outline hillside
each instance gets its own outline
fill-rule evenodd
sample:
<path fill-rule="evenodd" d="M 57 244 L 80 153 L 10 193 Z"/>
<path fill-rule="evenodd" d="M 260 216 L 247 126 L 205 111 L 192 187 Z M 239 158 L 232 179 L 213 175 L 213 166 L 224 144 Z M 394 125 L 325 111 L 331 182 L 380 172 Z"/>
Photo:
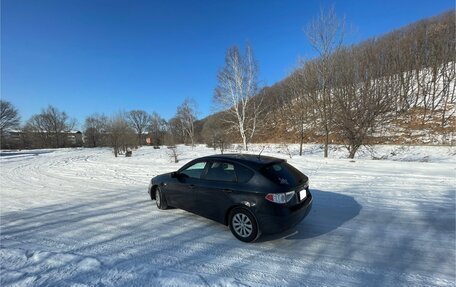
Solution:
<path fill-rule="evenodd" d="M 441 15 L 416 22 L 379 37 L 370 39 L 356 45 L 345 47 L 333 56 L 336 62 L 341 58 L 354 57 L 356 63 L 369 62 L 368 71 L 372 71 L 367 81 L 372 83 L 369 91 L 378 99 L 389 100 L 390 106 L 366 129 L 365 142 L 369 144 L 454 144 L 456 133 L 456 91 L 455 79 L 456 71 L 454 58 L 455 42 L 455 11 L 450 11 Z M 264 112 L 261 116 L 260 125 L 253 142 L 279 143 L 284 142 L 299 142 L 303 136 L 303 142 L 322 143 L 325 136 L 318 113 L 318 105 L 321 100 L 318 89 L 311 89 L 305 79 L 308 67 L 320 59 L 314 59 L 304 64 L 285 79 L 271 86 L 263 88 L 256 98 L 264 104 Z M 227 142 L 239 142 L 238 132 L 223 124 L 223 113 L 216 113 L 198 121 L 196 126 L 201 140 L 209 143 L 216 138 L 221 138 Z M 346 143 L 346 131 L 339 129 L 340 116 L 332 119 L 332 130 L 329 137 L 331 143 Z M 360 109 L 356 105 L 368 96 L 365 90 L 360 89 L 352 101 L 353 109 Z M 218 121 L 217 126 L 222 127 L 223 132 L 216 134 L 209 132 L 207 127 Z M 338 89 L 345 84 L 334 83 L 331 92 Z M 333 110 L 333 114 L 344 114 L 345 110 Z M 354 113 L 349 120 L 356 121 L 358 116 Z M 296 112 L 301 113 L 298 117 L 290 117 Z M 344 72 L 351 67 L 341 67 Z M 297 121 L 302 122 L 303 130 L 300 125 Z M 360 78 L 357 85 L 364 80 Z M 359 121 L 367 120 L 360 117 Z"/>

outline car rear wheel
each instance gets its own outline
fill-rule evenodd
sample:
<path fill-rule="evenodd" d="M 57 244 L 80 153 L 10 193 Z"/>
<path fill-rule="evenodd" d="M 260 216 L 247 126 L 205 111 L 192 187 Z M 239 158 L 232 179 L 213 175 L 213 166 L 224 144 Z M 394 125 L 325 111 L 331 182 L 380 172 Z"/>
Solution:
<path fill-rule="evenodd" d="M 162 192 L 160 188 L 158 186 L 155 191 L 155 196 L 156 204 L 159 209 L 167 209 L 168 207 L 166 200 L 164 197 Z"/>
<path fill-rule="evenodd" d="M 255 240 L 259 237 L 259 232 L 257 222 L 254 216 L 250 212 L 243 208 L 235 208 L 230 214 L 230 229 L 234 236 L 238 239 L 244 242 L 251 242 Z"/>

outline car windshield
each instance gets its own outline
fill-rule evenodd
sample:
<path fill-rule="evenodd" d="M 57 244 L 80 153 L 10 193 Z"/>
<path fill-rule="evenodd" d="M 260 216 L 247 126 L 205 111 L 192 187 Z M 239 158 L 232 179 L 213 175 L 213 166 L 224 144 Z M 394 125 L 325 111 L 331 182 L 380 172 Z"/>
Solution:
<path fill-rule="evenodd" d="M 285 162 L 275 163 L 267 165 L 260 170 L 263 175 L 272 181 L 278 184 L 282 185 L 291 186 L 291 187 L 296 186 L 300 184 L 304 177 L 302 173 L 298 170 L 289 164 Z"/>

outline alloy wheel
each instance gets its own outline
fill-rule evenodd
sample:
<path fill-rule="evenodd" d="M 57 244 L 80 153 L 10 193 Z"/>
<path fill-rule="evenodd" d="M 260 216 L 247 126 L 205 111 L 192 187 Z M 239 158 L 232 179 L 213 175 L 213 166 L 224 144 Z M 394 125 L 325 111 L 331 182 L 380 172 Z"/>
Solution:
<path fill-rule="evenodd" d="M 245 237 L 249 237 L 252 233 L 253 229 L 253 225 L 251 221 L 248 216 L 242 213 L 238 213 L 233 216 L 232 220 L 232 224 L 235 231 L 238 235 L 245 238 Z"/>

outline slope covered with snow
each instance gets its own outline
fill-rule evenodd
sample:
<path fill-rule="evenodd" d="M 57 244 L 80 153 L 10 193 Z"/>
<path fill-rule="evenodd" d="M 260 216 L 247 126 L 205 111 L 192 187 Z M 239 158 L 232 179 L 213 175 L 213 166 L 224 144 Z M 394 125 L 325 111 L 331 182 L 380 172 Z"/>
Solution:
<path fill-rule="evenodd" d="M 255 244 L 245 244 L 235 239 L 227 227 L 181 210 L 158 210 L 148 196 L 146 191 L 149 180 L 154 175 L 175 170 L 193 158 L 214 152 L 201 146 L 195 148 L 179 147 L 183 154 L 179 164 L 171 163 L 165 149 L 157 150 L 145 147 L 133 152 L 133 158 L 114 157 L 109 149 L 64 149 L 33 153 L 0 154 L 1 231 L 0 238 L 0 286 L 260 286 L 455 286 L 455 150 L 447 147 L 397 147 L 385 146 L 363 151 L 355 161 L 344 159 L 345 151 L 339 147 L 332 147 L 332 158 L 322 159 L 320 146 L 308 145 L 304 157 L 294 156 L 288 161 L 310 177 L 314 206 L 308 217 L 295 228 L 283 234 L 265 237 Z M 288 158 L 288 153 L 283 146 L 267 146 L 263 154 Z M 287 148 L 294 155 L 298 151 L 295 145 Z M 251 147 L 255 153 L 262 149 L 260 145 Z"/>

